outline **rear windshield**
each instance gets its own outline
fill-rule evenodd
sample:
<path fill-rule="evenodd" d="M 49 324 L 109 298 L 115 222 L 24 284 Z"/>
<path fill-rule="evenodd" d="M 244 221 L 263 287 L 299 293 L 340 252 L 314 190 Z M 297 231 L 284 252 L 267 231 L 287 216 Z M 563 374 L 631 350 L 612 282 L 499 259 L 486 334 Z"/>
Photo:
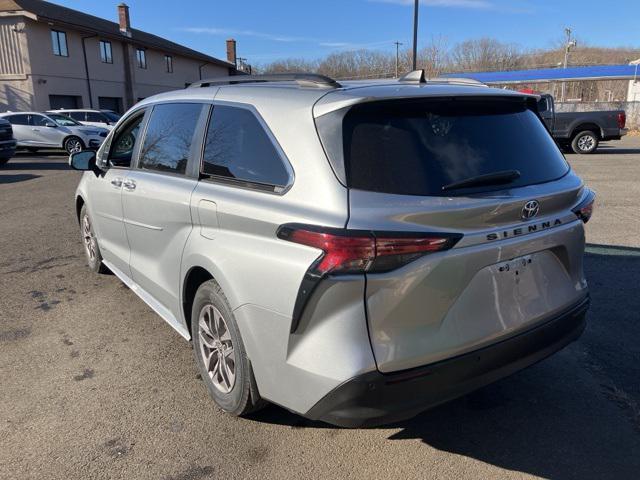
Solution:
<path fill-rule="evenodd" d="M 385 193 L 428 196 L 445 196 L 483 192 L 547 182 L 560 178 L 568 172 L 569 167 L 541 121 L 521 97 L 507 98 L 471 99 L 456 98 L 402 101 L 386 101 L 357 105 L 332 118 L 318 119 L 318 128 L 326 150 L 337 173 L 351 188 Z M 491 185 L 453 190 L 443 190 L 444 186 L 473 177 L 516 169 L 521 176 L 507 184 Z"/>

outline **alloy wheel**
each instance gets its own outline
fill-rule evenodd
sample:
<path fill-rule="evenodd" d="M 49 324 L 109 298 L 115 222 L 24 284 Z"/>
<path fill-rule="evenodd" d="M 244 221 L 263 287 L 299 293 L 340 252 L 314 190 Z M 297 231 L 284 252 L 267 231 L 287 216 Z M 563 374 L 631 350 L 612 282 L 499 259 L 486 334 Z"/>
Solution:
<path fill-rule="evenodd" d="M 82 232 L 84 243 L 85 248 L 87 255 L 92 263 L 96 258 L 96 240 L 91 228 L 91 224 L 88 215 L 84 215 L 82 222 Z"/>
<path fill-rule="evenodd" d="M 227 323 L 218 309 L 211 304 L 207 304 L 201 310 L 198 320 L 199 347 L 201 356 L 208 374 L 214 386 L 222 393 L 228 393 L 233 389 L 235 382 L 236 366 L 235 351 Z"/>
<path fill-rule="evenodd" d="M 82 145 L 79 139 L 72 138 L 67 141 L 65 146 L 68 153 L 70 154 L 82 151 Z"/>
<path fill-rule="evenodd" d="M 582 151 L 589 151 L 593 148 L 595 144 L 595 139 L 591 136 L 589 134 L 578 139 L 578 148 Z"/>

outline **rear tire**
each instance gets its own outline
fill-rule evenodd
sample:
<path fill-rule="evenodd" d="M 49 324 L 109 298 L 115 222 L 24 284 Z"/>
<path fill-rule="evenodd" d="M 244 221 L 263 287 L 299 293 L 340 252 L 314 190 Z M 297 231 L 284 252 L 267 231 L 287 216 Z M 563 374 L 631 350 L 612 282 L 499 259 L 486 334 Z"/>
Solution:
<path fill-rule="evenodd" d="M 196 292 L 191 313 L 191 331 L 194 353 L 200 373 L 210 395 L 218 406 L 227 413 L 238 416 L 249 414 L 263 407 L 264 403 L 261 399 L 256 384 L 251 365 L 246 353 L 235 318 L 219 285 L 212 279 L 201 285 Z"/>
<path fill-rule="evenodd" d="M 95 273 L 104 273 L 109 272 L 107 268 L 102 262 L 102 258 L 97 239 L 86 205 L 83 205 L 80 212 L 80 226 L 82 239 L 88 266 L 91 271 Z"/>
<path fill-rule="evenodd" d="M 592 131 L 581 131 L 572 139 L 571 146 L 573 151 L 578 154 L 588 154 L 592 153 L 597 149 L 599 141 L 597 134 Z"/>
<path fill-rule="evenodd" d="M 71 136 L 66 138 L 64 142 L 63 147 L 69 155 L 70 154 L 82 151 L 85 148 L 82 141 L 79 137 L 75 136 Z"/>

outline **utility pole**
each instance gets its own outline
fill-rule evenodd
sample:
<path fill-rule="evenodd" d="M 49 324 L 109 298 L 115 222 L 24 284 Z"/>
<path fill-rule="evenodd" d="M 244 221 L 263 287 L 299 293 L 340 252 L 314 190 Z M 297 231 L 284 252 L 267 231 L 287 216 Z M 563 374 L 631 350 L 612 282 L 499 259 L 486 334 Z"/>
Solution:
<path fill-rule="evenodd" d="M 395 77 L 398 78 L 399 76 L 399 46 L 403 45 L 403 43 L 397 41 L 393 43 L 396 45 L 396 54 L 395 73 Z"/>
<path fill-rule="evenodd" d="M 565 29 L 565 33 L 567 38 L 565 46 L 564 63 L 564 69 L 567 69 L 568 65 L 569 53 L 572 47 L 576 47 L 577 43 L 575 39 L 571 40 L 572 29 L 567 27 Z M 564 102 L 565 98 L 566 86 L 566 81 L 563 81 L 561 87 L 561 102 Z"/>
<path fill-rule="evenodd" d="M 418 24 L 418 20 L 419 0 L 415 0 L 414 5 L 414 15 L 413 38 L 413 58 L 412 63 L 413 67 L 412 70 L 417 70 L 417 44 Z"/>

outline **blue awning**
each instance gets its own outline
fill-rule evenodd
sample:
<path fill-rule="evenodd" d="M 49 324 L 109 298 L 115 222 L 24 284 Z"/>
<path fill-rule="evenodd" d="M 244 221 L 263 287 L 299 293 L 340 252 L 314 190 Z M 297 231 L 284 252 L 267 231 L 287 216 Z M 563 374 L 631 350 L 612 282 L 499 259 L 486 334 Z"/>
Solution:
<path fill-rule="evenodd" d="M 487 84 L 530 83 L 537 83 L 553 81 L 609 80 L 628 80 L 633 79 L 636 73 L 640 79 L 640 68 L 636 65 L 608 65 L 604 66 L 589 66 L 562 68 L 555 68 L 494 72 L 448 73 L 440 75 L 442 77 L 471 78 Z"/>

